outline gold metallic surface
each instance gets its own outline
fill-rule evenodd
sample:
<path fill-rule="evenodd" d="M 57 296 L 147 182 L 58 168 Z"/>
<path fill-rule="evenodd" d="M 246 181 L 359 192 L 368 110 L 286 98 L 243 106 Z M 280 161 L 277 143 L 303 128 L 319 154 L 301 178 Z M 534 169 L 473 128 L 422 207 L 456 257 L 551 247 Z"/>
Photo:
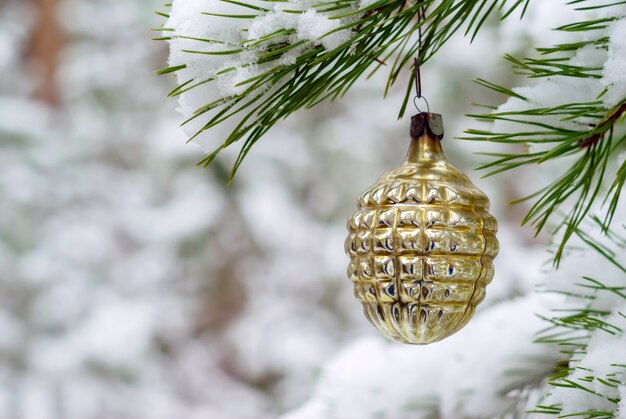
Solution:
<path fill-rule="evenodd" d="M 384 174 L 375 184 L 361 195 L 357 203 L 358 210 L 348 221 L 349 236 L 346 241 L 346 251 L 350 258 L 348 275 L 353 283 L 355 296 L 362 303 L 366 317 L 388 338 L 402 343 L 425 344 L 439 341 L 458 331 L 469 322 L 478 304 L 485 298 L 485 288 L 494 276 L 493 260 L 498 252 L 496 219 L 488 213 L 490 203 L 484 193 L 474 186 L 466 175 L 449 164 L 443 153 L 440 140 L 425 133 L 422 137 L 412 139 L 407 158 L 401 166 Z"/>

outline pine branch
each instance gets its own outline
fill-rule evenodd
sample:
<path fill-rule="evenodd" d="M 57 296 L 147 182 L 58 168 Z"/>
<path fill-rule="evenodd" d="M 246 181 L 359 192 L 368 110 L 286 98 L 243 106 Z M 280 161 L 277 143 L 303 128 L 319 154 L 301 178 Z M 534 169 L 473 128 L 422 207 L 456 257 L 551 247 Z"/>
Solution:
<path fill-rule="evenodd" d="M 593 308 L 597 297 L 604 299 L 609 295 L 620 297 L 626 304 L 626 286 L 610 286 L 597 279 L 583 276 L 581 282 L 574 284 L 582 290 L 580 294 L 567 293 L 573 302 L 579 300 L 581 307 L 554 311 L 556 316 L 543 318 L 551 325 L 540 333 L 537 342 L 559 346 L 564 357 L 548 380 L 548 384 L 553 387 L 579 391 L 603 400 L 617 407 L 621 399 L 613 396 L 619 387 L 624 385 L 622 371 L 624 366 L 607 359 L 601 375 L 592 366 L 584 362 L 588 351 L 588 343 L 592 337 L 609 336 L 612 344 L 619 345 L 625 332 L 624 328 L 613 323 L 616 310 Z M 588 248 L 582 248 L 578 250 L 595 252 L 620 271 L 626 273 L 626 266 L 616 258 L 626 250 L 626 238 L 613 231 L 603 237 L 601 242 L 593 239 L 589 233 L 579 228 L 575 233 Z M 563 417 L 614 417 L 614 411 L 587 410 L 563 415 L 562 406 L 555 404 L 546 405 L 540 403 L 537 408 L 527 413 L 538 413 Z M 593 216 L 587 224 L 589 228 L 597 230 L 603 225 L 600 218 Z"/>
<path fill-rule="evenodd" d="M 603 98 L 610 87 L 602 88 L 598 81 L 603 77 L 603 67 L 580 64 L 585 60 L 571 58 L 582 48 L 598 53 L 608 50 L 611 42 L 606 28 L 622 16 L 616 16 L 577 22 L 557 29 L 569 33 L 585 32 L 584 40 L 537 49 L 538 57 L 519 59 L 509 55 L 505 57 L 517 72 L 533 79 L 542 79 L 543 87 L 561 83 L 561 87 L 583 82 L 582 86 L 596 86 L 601 94 L 577 103 L 564 103 L 549 107 L 540 105 L 541 96 L 535 101 L 533 88 L 520 92 L 482 80 L 476 83 L 510 98 L 505 111 L 487 105 L 485 113 L 470 115 L 480 121 L 492 123 L 492 129 L 467 129 L 465 139 L 519 145 L 516 152 L 484 153 L 491 159 L 481 167 L 489 176 L 531 165 L 540 166 L 557 160 L 566 161 L 561 175 L 536 192 L 517 201 L 529 201 L 533 203 L 523 222 L 534 224 L 537 235 L 550 222 L 560 234 L 561 239 L 554 255 L 554 261 L 557 266 L 571 237 L 586 246 L 586 251 L 598 254 L 610 269 L 626 274 L 622 256 L 626 250 L 626 238 L 622 237 L 611 227 L 626 179 L 626 161 L 615 171 L 609 166 L 626 147 L 626 130 L 624 124 L 626 112 L 626 97 L 611 107 Z M 589 360 L 588 353 L 591 343 L 597 346 L 599 340 L 618 345 L 626 329 L 623 320 L 626 316 L 612 307 L 600 304 L 608 299 L 626 301 L 626 286 L 605 283 L 599 271 L 597 277 L 583 276 L 574 286 L 579 290 L 552 291 L 566 296 L 570 302 L 579 302 L 581 306 L 555 312 L 552 317 L 542 317 L 548 326 L 538 334 L 536 342 L 556 346 L 563 357 L 546 383 L 552 389 L 531 413 L 567 417 L 613 418 L 620 401 L 618 387 L 624 385 L 621 367 L 607 359 L 607 365 L 600 365 L 601 371 L 593 371 L 599 365 Z M 565 394 L 574 398 L 580 392 L 587 398 L 597 398 L 605 406 L 611 404 L 614 408 L 590 409 L 574 412 L 554 401 L 562 400 Z M 589 6 L 586 0 L 571 1 L 581 10 L 605 8 L 625 3 L 618 2 Z M 582 229 L 583 224 L 604 234 L 602 243 Z M 605 213 L 600 217 L 590 212 L 597 202 L 603 202 Z M 550 393 L 560 393 L 553 399 Z"/>
<path fill-rule="evenodd" d="M 524 12 L 529 0 L 423 0 L 412 2 L 405 0 L 377 0 L 362 8 L 359 0 L 320 0 L 309 6 L 319 13 L 324 13 L 332 20 L 346 20 L 341 27 L 322 36 L 320 40 L 339 30 L 350 32 L 349 40 L 329 51 L 318 42 L 295 41 L 291 36 L 293 28 L 286 27 L 262 38 L 243 41 L 237 45 L 227 45 L 220 51 L 184 50 L 188 54 L 216 55 L 236 55 L 253 52 L 257 58 L 250 66 L 266 64 L 270 68 L 262 74 L 241 82 L 237 86 L 246 88 L 242 93 L 211 102 L 196 110 L 191 120 L 208 115 L 208 120 L 194 137 L 232 118 L 238 118 L 238 124 L 220 147 L 203 159 L 199 165 L 208 166 L 223 149 L 243 140 L 243 144 L 230 176 L 232 178 L 253 145 L 279 121 L 302 109 L 310 108 L 324 101 L 341 98 L 360 78 L 369 77 L 383 66 L 390 68 L 386 92 L 397 82 L 402 71 L 408 68 L 421 49 L 416 35 L 419 28 L 423 30 L 421 53 L 422 63 L 431 58 L 457 30 L 465 25 L 465 34 L 474 38 L 490 16 L 499 11 L 504 19 L 520 8 Z M 252 21 L 269 13 L 278 0 L 264 0 L 268 7 L 251 6 L 245 3 L 231 0 L 217 0 L 238 6 L 242 9 L 241 14 L 220 15 L 207 13 L 227 19 L 244 19 Z M 238 67 L 229 67 L 215 74 L 206 74 L 205 79 L 189 79 L 171 92 L 170 96 L 177 96 L 205 83 L 213 83 L 219 74 L 238 71 Z M 163 28 L 164 35 L 156 39 L 164 40 L 185 37 L 186 33 L 178 33 L 171 28 Z M 399 117 L 403 116 L 411 94 L 413 76 L 408 82 L 405 96 L 400 108 Z M 302 50 L 292 64 L 278 63 L 285 54 L 292 52 Z M 184 69 L 186 64 L 158 70 L 158 74 L 172 74 Z M 288 2 L 282 1 L 283 5 L 295 8 L 286 12 L 298 14 L 307 12 Z M 426 20 L 417 19 L 421 8 L 427 8 Z M 215 40 L 202 39 L 207 43 L 220 42 Z"/>
<path fill-rule="evenodd" d="M 535 193 L 513 202 L 535 201 L 522 224 L 531 223 L 538 235 L 553 218 L 560 218 L 556 225 L 556 230 L 561 232 L 561 241 L 553 261 L 558 265 L 568 241 L 588 215 L 593 204 L 600 198 L 607 204 L 605 216 L 602 222 L 602 229 L 607 232 L 617 209 L 623 187 L 626 182 L 626 163 L 621 166 L 612 179 L 607 178 L 609 164 L 626 145 L 626 135 L 616 128 L 623 126 L 626 109 L 626 98 L 608 110 L 601 99 L 606 90 L 599 97 L 583 103 L 568 103 L 548 108 L 534 105 L 531 100 L 508 88 L 477 79 L 478 84 L 508 96 L 513 100 L 524 102 L 523 110 L 469 115 L 482 122 L 506 122 L 519 125 L 518 132 L 469 129 L 463 139 L 469 140 L 526 145 L 525 151 L 506 153 L 483 153 L 492 159 L 478 169 L 488 170 L 486 177 L 529 165 L 541 165 L 554 160 L 575 157 L 574 162 L 563 171 L 562 175 Z M 602 32 L 610 23 L 616 21 L 618 16 L 579 22 L 559 27 L 558 31 L 591 33 L 601 31 L 597 37 L 587 35 L 587 41 L 557 45 L 553 47 L 536 49 L 541 55 L 537 58 L 518 59 L 509 55 L 505 57 L 518 72 L 530 78 L 600 79 L 602 67 L 586 67 L 571 60 L 573 52 L 590 45 L 600 50 L 607 49 L 609 40 Z M 608 7 L 604 5 L 579 8 L 583 10 Z M 563 213 L 565 205 L 572 205 L 569 210 Z M 610 185 L 607 191 L 604 187 L 608 179 Z M 571 3 L 585 3 L 580 0 Z"/>

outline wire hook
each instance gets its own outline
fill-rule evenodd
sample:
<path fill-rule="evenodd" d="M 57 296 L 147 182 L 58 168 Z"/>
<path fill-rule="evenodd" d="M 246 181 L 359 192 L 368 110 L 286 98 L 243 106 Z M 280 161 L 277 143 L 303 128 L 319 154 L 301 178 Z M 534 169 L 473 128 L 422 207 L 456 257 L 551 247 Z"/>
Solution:
<path fill-rule="evenodd" d="M 423 100 L 426 105 L 427 112 L 430 113 L 430 108 L 429 103 L 425 97 L 423 96 L 419 97 L 415 96 L 413 99 L 413 103 L 417 111 L 421 113 L 423 112 L 419 107 L 417 104 L 417 100 L 421 99 L 422 100 Z"/>

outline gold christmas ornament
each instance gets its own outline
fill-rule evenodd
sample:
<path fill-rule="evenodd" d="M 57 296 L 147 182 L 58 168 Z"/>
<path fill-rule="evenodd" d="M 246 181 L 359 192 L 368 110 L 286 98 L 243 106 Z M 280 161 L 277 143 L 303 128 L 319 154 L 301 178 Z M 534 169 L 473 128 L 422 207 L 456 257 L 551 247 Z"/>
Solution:
<path fill-rule="evenodd" d="M 448 163 L 441 147 L 443 132 L 442 118 L 439 114 L 421 113 L 412 118 L 410 147 L 405 161 L 401 166 L 384 174 L 377 182 L 360 196 L 357 203 L 358 210 L 348 221 L 349 236 L 346 241 L 346 251 L 350 258 L 348 275 L 353 283 L 355 296 L 362 303 L 365 315 L 377 329 L 391 340 L 410 344 L 427 344 L 439 341 L 455 333 L 467 324 L 479 303 L 485 298 L 485 286 L 490 283 L 494 274 L 493 259 L 498 254 L 497 225 L 495 218 L 489 214 L 489 200 L 470 180 L 466 175 Z"/>

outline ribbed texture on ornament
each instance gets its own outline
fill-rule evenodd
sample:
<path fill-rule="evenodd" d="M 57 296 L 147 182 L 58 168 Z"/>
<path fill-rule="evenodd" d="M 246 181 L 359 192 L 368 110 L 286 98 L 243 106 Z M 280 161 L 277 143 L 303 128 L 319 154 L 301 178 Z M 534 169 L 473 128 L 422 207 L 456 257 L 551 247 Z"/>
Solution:
<path fill-rule="evenodd" d="M 358 210 L 348 221 L 349 236 L 346 241 L 346 251 L 350 258 L 348 274 L 354 285 L 354 294 L 363 305 L 366 317 L 388 338 L 404 343 L 425 344 L 436 342 L 460 330 L 471 318 L 477 305 L 485 298 L 485 288 L 494 276 L 493 261 L 498 252 L 498 243 L 495 236 L 497 226 L 495 218 L 488 214 L 489 202 L 486 196 L 472 184 L 468 177 L 445 161 L 404 163 L 402 166 L 383 175 L 378 182 L 362 194 L 358 201 Z"/>

